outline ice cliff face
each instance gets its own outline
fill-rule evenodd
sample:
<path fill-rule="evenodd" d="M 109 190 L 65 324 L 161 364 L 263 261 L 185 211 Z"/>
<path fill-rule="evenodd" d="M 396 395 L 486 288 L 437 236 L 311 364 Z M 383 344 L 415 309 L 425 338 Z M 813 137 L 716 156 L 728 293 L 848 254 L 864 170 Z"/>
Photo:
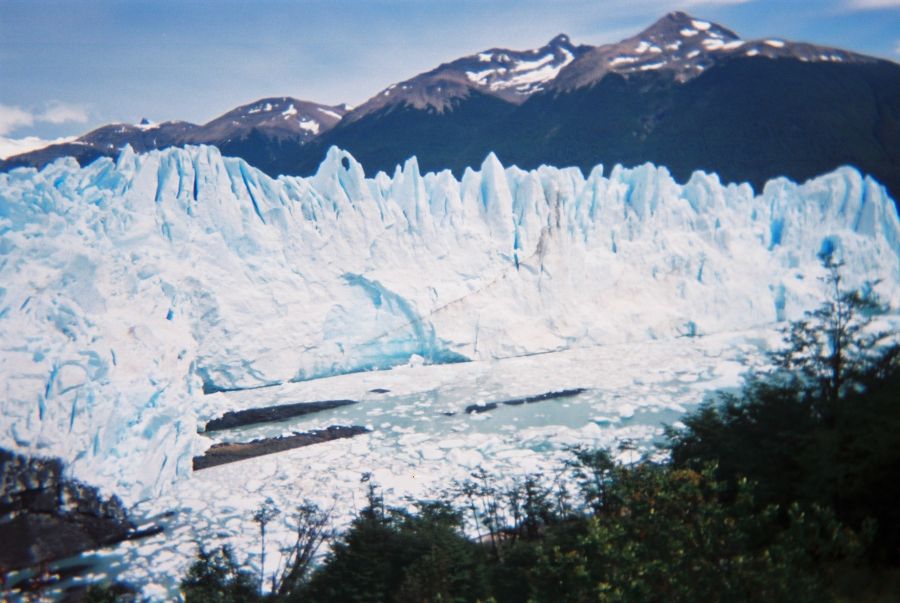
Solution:
<path fill-rule="evenodd" d="M 723 186 L 715 175 L 697 173 L 682 187 L 659 167 L 594 169 L 586 179 L 577 169 L 506 170 L 493 155 L 458 181 L 449 172 L 421 175 L 413 158 L 394 174 L 365 179 L 362 167 L 348 154 L 333 148 L 315 177 L 271 179 L 239 159 L 223 158 L 214 147 L 191 147 L 137 155 L 126 149 L 116 161 L 104 159 L 82 169 L 73 160 L 59 160 L 40 172 L 22 168 L 0 177 L 0 446 L 64 458 L 78 477 L 117 490 L 127 501 L 153 494 L 189 468 L 197 443 L 197 420 L 216 398 L 203 393 L 403 364 L 420 357 L 431 363 L 493 358 L 593 344 L 704 334 L 796 317 L 820 300 L 818 253 L 833 252 L 846 261 L 851 285 L 881 278 L 880 292 L 896 306 L 900 300 L 900 224 L 894 204 L 876 182 L 847 167 L 802 185 L 776 179 L 757 197 L 748 186 Z"/>

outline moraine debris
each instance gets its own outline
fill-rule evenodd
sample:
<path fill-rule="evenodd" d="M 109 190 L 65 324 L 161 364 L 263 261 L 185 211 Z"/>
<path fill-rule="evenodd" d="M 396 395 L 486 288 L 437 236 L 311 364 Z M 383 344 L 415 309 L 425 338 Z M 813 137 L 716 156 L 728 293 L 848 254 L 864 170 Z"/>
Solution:
<path fill-rule="evenodd" d="M 464 411 L 468 414 L 488 412 L 497 408 L 500 404 L 514 406 L 539 402 L 552 399 L 576 396 L 586 391 L 586 388 L 574 388 L 558 391 L 548 392 L 537 395 L 484 404 L 473 404 L 466 407 Z"/>
<path fill-rule="evenodd" d="M 221 417 L 207 421 L 205 428 L 205 432 L 236 428 L 256 424 L 283 421 L 288 419 L 358 403 L 353 400 L 325 400 L 327 401 L 305 402 L 253 408 L 245 410 L 227 412 Z"/>
<path fill-rule="evenodd" d="M 254 440 L 250 442 L 225 443 L 215 444 L 202 455 L 193 458 L 193 467 L 194 471 L 256 457 L 326 442 L 337 439 L 348 438 L 371 432 L 367 428 L 360 426 L 329 426 L 328 428 L 287 436 Z"/>

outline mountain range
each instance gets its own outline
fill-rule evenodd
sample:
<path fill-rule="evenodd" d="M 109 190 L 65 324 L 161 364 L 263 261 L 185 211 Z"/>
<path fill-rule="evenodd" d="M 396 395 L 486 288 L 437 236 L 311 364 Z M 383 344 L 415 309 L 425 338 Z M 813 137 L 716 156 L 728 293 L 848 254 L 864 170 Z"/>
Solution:
<path fill-rule="evenodd" d="M 347 149 L 372 173 L 391 170 L 413 155 L 423 170 L 451 169 L 457 177 L 492 151 L 504 162 L 529 170 L 543 164 L 580 167 L 584 171 L 599 163 L 631 166 L 649 162 L 667 166 L 677 180 L 686 181 L 694 170 L 716 171 L 725 182 L 749 182 L 758 190 L 767 180 L 781 175 L 801 181 L 848 163 L 879 179 L 895 199 L 900 198 L 900 64 L 839 49 L 777 39 L 744 40 L 725 27 L 674 11 L 638 34 L 618 43 L 595 46 L 573 44 L 566 35 L 558 35 L 541 48 L 523 51 L 495 48 L 460 58 L 383 89 L 357 108 L 324 105 L 288 97 L 262 99 L 235 109 L 202 126 L 184 122 L 105 125 L 72 141 L 8 158 L 0 167 L 42 166 L 62 156 L 73 156 L 83 165 L 101 156 L 115 156 L 126 143 L 138 151 L 194 144 L 216 145 L 224 154 L 242 158 L 270 175 L 313 175 L 332 145 Z"/>

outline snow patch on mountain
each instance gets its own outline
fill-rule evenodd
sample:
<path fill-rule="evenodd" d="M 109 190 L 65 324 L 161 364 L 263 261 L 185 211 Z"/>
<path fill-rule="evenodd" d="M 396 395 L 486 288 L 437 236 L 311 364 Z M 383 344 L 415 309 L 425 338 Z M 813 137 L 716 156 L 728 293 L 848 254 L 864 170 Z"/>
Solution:
<path fill-rule="evenodd" d="M 442 112 L 453 107 L 456 100 L 466 98 L 476 92 L 497 97 L 519 105 L 533 94 L 541 91 L 579 56 L 588 51 L 589 46 L 573 45 L 567 35 L 560 34 L 540 48 L 525 50 L 494 48 L 445 63 L 430 71 L 387 87 L 348 115 L 346 119 L 352 122 L 372 113 L 395 106 L 410 106 L 420 109 L 432 109 Z"/>

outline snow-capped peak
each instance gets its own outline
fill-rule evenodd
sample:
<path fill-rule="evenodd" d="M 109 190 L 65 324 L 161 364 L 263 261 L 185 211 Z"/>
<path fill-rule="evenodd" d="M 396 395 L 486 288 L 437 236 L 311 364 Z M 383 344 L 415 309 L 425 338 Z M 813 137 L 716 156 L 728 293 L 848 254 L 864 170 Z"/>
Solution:
<path fill-rule="evenodd" d="M 482 68 L 474 70 L 466 70 L 465 74 L 469 81 L 481 87 L 485 87 L 494 93 L 507 91 L 516 96 L 525 97 L 543 89 L 544 85 L 555 78 L 563 68 L 572 62 L 575 57 L 574 49 L 565 33 L 554 37 L 545 47 L 528 51 L 524 54 L 508 51 L 493 51 L 483 52 L 476 55 Z"/>
<path fill-rule="evenodd" d="M 668 14 L 637 35 L 617 43 L 595 47 L 580 57 L 553 82 L 552 87 L 565 90 L 590 85 L 605 77 L 608 73 L 627 74 L 661 70 L 671 73 L 677 82 L 685 82 L 700 75 L 720 61 L 736 58 L 790 58 L 802 61 L 867 61 L 872 59 L 842 50 L 786 41 L 779 39 L 745 40 L 733 31 L 720 25 L 677 11 Z"/>
<path fill-rule="evenodd" d="M 347 110 L 343 105 L 331 106 L 305 101 L 291 97 L 274 97 L 261 99 L 249 104 L 238 107 L 202 126 L 189 142 L 212 143 L 226 139 L 242 138 L 252 130 L 260 131 L 271 137 L 277 138 L 298 137 L 302 141 L 310 139 L 330 129 L 340 121 Z"/>
<path fill-rule="evenodd" d="M 146 131 L 156 129 L 160 127 L 159 123 L 152 122 L 152 121 L 145 117 L 143 117 L 136 126 L 139 130 Z"/>
<path fill-rule="evenodd" d="M 409 105 L 422 109 L 430 108 L 442 111 L 451 106 L 454 99 L 467 97 L 474 92 L 498 97 L 517 104 L 523 102 L 531 95 L 542 90 L 557 77 L 560 71 L 589 49 L 587 45 L 574 45 L 566 34 L 559 34 L 543 46 L 527 50 L 514 50 L 503 48 L 492 48 L 443 64 L 431 71 L 392 85 L 380 92 L 347 116 L 351 121 L 378 110 L 395 105 Z"/>

